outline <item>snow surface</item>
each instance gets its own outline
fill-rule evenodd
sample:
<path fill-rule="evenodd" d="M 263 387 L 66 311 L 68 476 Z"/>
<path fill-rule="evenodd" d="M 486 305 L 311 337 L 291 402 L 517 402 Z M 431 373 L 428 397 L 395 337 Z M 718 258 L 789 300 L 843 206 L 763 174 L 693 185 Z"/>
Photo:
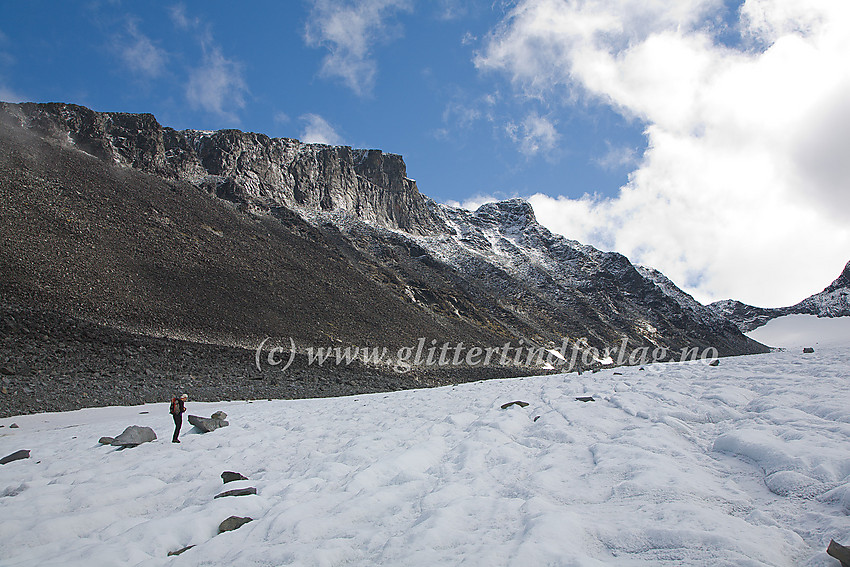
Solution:
<path fill-rule="evenodd" d="M 57 414 L 30 415 L 0 420 L 0 456 L 30 448 L 33 457 L 0 466 L 0 566 L 62 565 L 319 565 L 582 565 L 836 566 L 824 552 L 830 539 L 850 543 L 850 404 L 850 351 L 835 345 L 805 356 L 795 351 L 723 359 L 717 368 L 700 362 L 656 364 L 590 373 L 480 382 L 452 387 L 329 399 L 188 404 L 189 412 L 205 416 L 221 408 L 232 425 L 203 435 L 185 424 L 181 445 L 172 444 L 168 404 L 90 409 Z M 99 436 L 114 436 L 133 424 L 154 427 L 159 440 L 124 450 L 97 444 Z M 233 514 L 256 519 L 237 530 L 216 536 L 218 523 Z M 258 495 L 212 499 L 224 489 L 256 486 Z M 225 469 L 240 472 L 251 480 L 223 485 L 219 475 Z M 174 558 L 166 554 L 189 545 L 197 546 Z M 516 400 L 528 401 L 528 407 L 500 405 Z M 574 398 L 589 395 L 597 400 L 584 404 Z"/>
<path fill-rule="evenodd" d="M 751 338 L 769 346 L 785 348 L 810 347 L 832 345 L 850 347 L 850 317 L 828 318 L 820 318 L 814 315 L 804 315 L 798 314 L 783 316 L 772 320 L 760 327 L 745 334 Z"/>

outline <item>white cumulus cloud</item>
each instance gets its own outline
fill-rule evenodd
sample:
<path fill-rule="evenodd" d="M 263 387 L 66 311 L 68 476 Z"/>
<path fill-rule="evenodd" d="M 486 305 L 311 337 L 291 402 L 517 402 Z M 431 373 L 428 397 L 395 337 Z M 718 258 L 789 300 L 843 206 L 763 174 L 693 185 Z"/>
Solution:
<path fill-rule="evenodd" d="M 241 64 L 224 56 L 218 47 L 208 47 L 200 65 L 190 70 L 186 91 L 186 98 L 192 106 L 233 121 L 237 120 L 236 110 L 245 107 L 244 96 L 247 92 L 247 86 L 242 76 L 242 69 Z"/>
<path fill-rule="evenodd" d="M 243 66 L 240 61 L 225 56 L 220 47 L 215 43 L 211 27 L 199 18 L 188 15 L 184 4 L 177 4 L 170 9 L 171 20 L 178 29 L 194 31 L 202 53 L 202 58 L 199 64 L 190 68 L 185 93 L 191 107 L 203 110 L 231 122 L 239 123 L 237 111 L 245 106 L 245 97 L 249 91 L 243 75 Z"/>
<path fill-rule="evenodd" d="M 342 137 L 336 131 L 332 125 L 319 115 L 310 113 L 299 117 L 304 122 L 304 126 L 300 136 L 301 142 L 333 145 L 343 145 Z"/>
<path fill-rule="evenodd" d="M 127 26 L 126 35 L 115 39 L 115 46 L 121 59 L 131 72 L 151 78 L 161 75 L 166 65 L 168 58 L 166 51 L 158 46 L 147 36 L 138 30 L 136 22 L 130 21 Z"/>
<path fill-rule="evenodd" d="M 850 4 L 844 0 L 746 0 L 734 14 L 719 0 L 521 0 L 491 34 L 475 62 L 480 69 L 505 73 L 521 95 L 569 103 L 584 99 L 600 102 L 644 124 L 648 145 L 616 198 L 589 196 L 578 199 L 537 194 L 530 199 L 540 220 L 558 233 L 627 254 L 632 260 L 657 267 L 704 301 L 730 297 L 762 305 L 787 305 L 825 287 L 850 258 L 850 68 Z M 542 125 L 538 130 L 541 148 L 557 142 Z M 720 41 L 731 32 L 724 20 L 741 36 L 738 42 Z M 515 125 L 517 140 L 522 142 L 522 127 Z"/>
<path fill-rule="evenodd" d="M 521 152 L 527 156 L 532 156 L 542 152 L 546 154 L 555 148 L 560 136 L 555 126 L 548 118 L 541 116 L 536 113 L 531 113 L 525 117 L 521 123 L 508 122 L 505 129 L 508 135 L 518 146 Z"/>

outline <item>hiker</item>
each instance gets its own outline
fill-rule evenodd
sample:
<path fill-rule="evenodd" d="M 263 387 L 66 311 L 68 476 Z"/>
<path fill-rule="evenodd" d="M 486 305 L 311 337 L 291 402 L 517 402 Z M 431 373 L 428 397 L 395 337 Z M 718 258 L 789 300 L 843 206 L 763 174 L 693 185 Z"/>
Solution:
<path fill-rule="evenodd" d="M 175 425 L 175 429 L 172 441 L 174 443 L 180 443 L 178 438 L 182 424 L 182 413 L 186 411 L 185 403 L 188 399 L 188 395 L 185 393 L 178 398 L 172 398 L 170 410 L 174 420 Z"/>

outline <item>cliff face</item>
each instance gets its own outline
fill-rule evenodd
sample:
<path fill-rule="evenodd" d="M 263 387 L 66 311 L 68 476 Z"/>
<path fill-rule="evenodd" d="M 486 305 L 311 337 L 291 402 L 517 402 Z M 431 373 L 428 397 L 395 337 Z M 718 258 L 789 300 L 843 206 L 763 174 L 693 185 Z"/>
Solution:
<path fill-rule="evenodd" d="M 347 212 L 375 225 L 421 233 L 444 228 L 428 208 L 414 181 L 406 177 L 406 167 L 401 156 L 376 150 L 354 150 L 349 147 L 304 144 L 297 140 L 231 130 L 208 132 L 192 130 L 179 131 L 162 127 L 151 114 L 101 113 L 77 105 L 56 103 L 40 104 L 31 103 L 13 104 L 1 103 L 0 110 L 8 120 L 65 144 L 73 146 L 105 161 L 127 166 L 168 179 L 184 180 L 201 187 L 226 200 L 269 208 L 277 206 Z"/>

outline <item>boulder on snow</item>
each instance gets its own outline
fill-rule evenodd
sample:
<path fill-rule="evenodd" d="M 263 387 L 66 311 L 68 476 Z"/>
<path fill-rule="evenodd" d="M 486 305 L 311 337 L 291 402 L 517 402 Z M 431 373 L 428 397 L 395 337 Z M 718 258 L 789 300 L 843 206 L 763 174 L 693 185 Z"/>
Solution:
<path fill-rule="evenodd" d="M 215 412 L 211 415 L 211 419 L 222 420 L 226 420 L 227 416 L 228 415 L 224 412 L 219 410 Z"/>
<path fill-rule="evenodd" d="M 0 459 L 0 464 L 4 465 L 11 462 L 19 460 L 26 459 L 30 457 L 30 450 L 20 450 L 15 452 Z"/>
<path fill-rule="evenodd" d="M 229 423 L 223 419 L 219 419 L 214 417 L 206 418 L 189 414 L 188 419 L 190 424 L 205 432 L 210 432 L 221 427 L 229 426 Z M 217 414 L 227 415 L 222 412 L 216 412 L 213 416 Z"/>
<path fill-rule="evenodd" d="M 219 534 L 237 529 L 243 525 L 253 520 L 253 518 L 247 517 L 243 517 L 231 516 L 225 520 L 219 525 L 218 532 Z"/>
<path fill-rule="evenodd" d="M 593 402 L 596 400 L 591 396 L 581 396 L 574 398 L 578 401 L 585 402 Z"/>
<path fill-rule="evenodd" d="M 98 442 L 101 444 L 107 445 L 111 445 L 113 443 L 114 439 L 114 438 L 106 436 L 100 438 Z"/>
<path fill-rule="evenodd" d="M 850 566 L 850 549 L 844 546 L 839 544 L 832 539 L 827 549 L 827 554 L 836 559 L 838 559 L 843 567 Z"/>
<path fill-rule="evenodd" d="M 155 433 L 150 427 L 146 427 L 133 425 L 128 427 L 119 435 L 113 439 L 111 445 L 122 447 L 134 447 L 143 443 L 152 441 L 158 438 Z"/>
<path fill-rule="evenodd" d="M 720 362 L 719 359 L 715 359 L 710 362 L 709 361 L 709 366 L 710 366 L 714 367 L 719 366 Z"/>
<path fill-rule="evenodd" d="M 814 349 L 811 347 L 804 347 L 803 349 L 803 353 L 814 353 Z"/>
<path fill-rule="evenodd" d="M 525 407 L 529 405 L 527 402 L 521 401 L 514 401 L 502 405 L 500 409 L 506 409 L 511 406 L 513 405 L 517 405 L 521 407 Z"/>
<path fill-rule="evenodd" d="M 257 494 L 257 489 L 253 487 L 248 487 L 248 488 L 229 490 L 216 495 L 214 498 L 215 499 L 232 496 L 255 495 Z"/>
<path fill-rule="evenodd" d="M 220 474 L 224 484 L 231 482 L 241 480 L 248 480 L 248 478 L 239 473 L 230 471 L 226 471 Z"/>

